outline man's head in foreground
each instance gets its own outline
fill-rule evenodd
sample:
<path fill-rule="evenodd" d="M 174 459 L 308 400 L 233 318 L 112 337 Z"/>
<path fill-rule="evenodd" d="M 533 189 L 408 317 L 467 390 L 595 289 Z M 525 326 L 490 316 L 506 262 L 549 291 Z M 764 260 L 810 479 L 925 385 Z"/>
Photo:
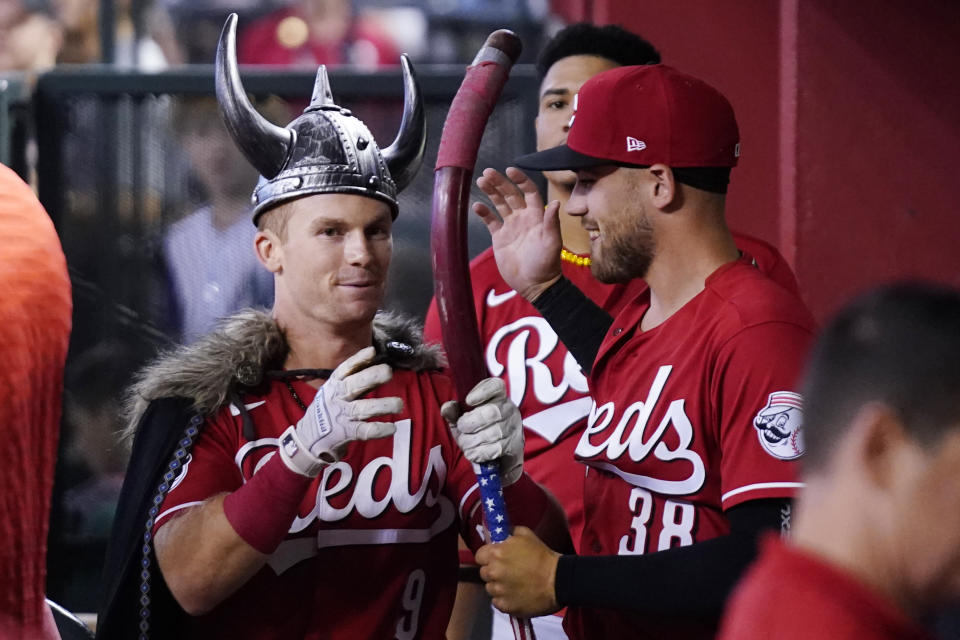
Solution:
<path fill-rule="evenodd" d="M 566 169 L 576 171 L 577 183 L 565 210 L 571 215 L 582 216 L 581 224 L 590 234 L 593 275 L 603 282 L 616 282 L 646 276 L 660 243 L 659 236 L 682 217 L 675 215 L 678 211 L 692 212 L 682 220 L 701 226 L 724 227 L 723 205 L 731 168 L 737 164 L 739 153 L 739 133 L 733 110 L 726 98 L 704 82 L 662 64 L 614 68 L 595 76 L 585 83 L 575 98 L 567 143 L 516 159 L 518 167 L 546 171 Z"/>
<path fill-rule="evenodd" d="M 802 461 L 807 487 L 800 504 L 795 534 L 798 545 L 822 554 L 891 597 L 909 613 L 917 616 L 948 600 L 960 600 L 960 292 L 928 284 L 906 284 L 881 288 L 848 305 L 825 329 L 814 350 L 806 375 L 804 428 L 807 453 Z"/>

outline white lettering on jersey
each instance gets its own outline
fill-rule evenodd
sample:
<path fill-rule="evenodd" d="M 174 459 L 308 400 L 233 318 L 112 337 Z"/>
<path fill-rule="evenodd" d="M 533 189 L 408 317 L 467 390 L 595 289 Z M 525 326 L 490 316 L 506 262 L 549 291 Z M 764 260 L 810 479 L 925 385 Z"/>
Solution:
<path fill-rule="evenodd" d="M 521 407 L 528 390 L 528 371 L 532 382 L 531 392 L 541 404 L 552 405 L 561 399 L 570 388 L 584 395 L 588 392 L 587 380 L 573 356 L 567 352 L 563 361 L 563 374 L 561 380 L 555 382 L 553 373 L 545 361 L 560 345 L 559 338 L 545 319 L 536 315 L 519 319 L 498 329 L 491 337 L 486 349 L 486 365 L 491 374 L 505 379 L 509 388 L 511 401 Z M 552 443 L 568 428 L 587 415 L 590 403 L 581 398 L 548 409 L 540 413 L 527 416 L 523 424 Z M 506 345 L 506 361 L 502 362 L 497 358 L 502 344 Z M 538 346 L 535 353 L 531 353 L 531 339 L 535 335 Z"/>
<path fill-rule="evenodd" d="M 426 575 L 423 569 L 416 569 L 409 576 L 401 601 L 403 612 L 396 626 L 395 640 L 412 640 L 417 637 L 418 625 L 422 602 L 425 589 Z"/>
<path fill-rule="evenodd" d="M 176 477 L 170 485 L 169 490 L 171 492 L 186 478 L 190 463 L 192 460 L 192 454 L 188 454 L 182 463 L 180 471 Z"/>
<path fill-rule="evenodd" d="M 688 495 L 702 488 L 706 477 L 704 462 L 698 453 L 689 448 L 693 438 L 693 427 L 684 409 L 685 399 L 671 400 L 658 426 L 649 436 L 645 437 L 646 427 L 672 371 L 672 366 L 666 365 L 660 367 L 646 399 L 629 405 L 623 412 L 618 422 L 600 444 L 593 444 L 597 436 L 607 430 L 617 412 L 614 401 L 598 407 L 594 404 L 588 417 L 588 424 L 577 446 L 576 455 L 585 458 L 585 463 L 612 472 L 635 486 L 670 495 Z M 690 472 L 687 478 L 680 480 L 665 480 L 650 476 L 628 472 L 609 462 L 593 459 L 602 457 L 615 463 L 626 452 L 630 460 L 636 463 L 644 461 L 652 453 L 657 459 L 667 463 L 678 460 L 689 462 Z M 670 426 L 675 431 L 679 441 L 676 449 L 670 449 L 662 439 Z"/>
<path fill-rule="evenodd" d="M 400 513 L 407 514 L 420 507 L 439 507 L 438 519 L 425 529 L 321 529 L 315 538 L 303 538 L 284 541 L 270 559 L 269 563 L 278 574 L 302 560 L 314 556 L 319 548 L 356 544 L 392 544 L 425 542 L 452 525 L 456 516 L 456 511 L 451 501 L 440 492 L 446 481 L 447 469 L 439 443 L 431 448 L 419 487 L 415 493 L 411 493 L 411 419 L 396 422 L 397 430 L 393 437 L 392 455 L 374 458 L 355 474 L 352 466 L 342 461 L 325 467 L 316 496 L 315 506 L 305 517 L 296 517 L 288 531 L 292 534 L 302 531 L 316 520 L 329 523 L 341 521 L 355 512 L 364 518 L 372 520 L 384 514 L 391 505 Z M 377 475 L 390 472 L 390 488 L 381 499 L 374 497 L 374 485 Z M 353 490 L 345 507 L 339 508 L 332 506 L 328 500 L 349 490 Z M 237 463 L 242 465 L 242 456 L 238 452 Z M 273 439 L 273 447 L 277 446 L 277 439 Z M 246 453 L 258 447 L 254 446 L 246 450 Z M 261 444 L 268 439 L 257 440 Z"/>
<path fill-rule="evenodd" d="M 354 476 L 353 468 L 343 461 L 325 467 L 322 475 L 314 509 L 305 517 L 296 517 L 290 529 L 291 534 L 304 529 L 315 519 L 325 522 L 336 522 L 347 518 L 354 510 L 364 518 L 373 519 L 383 514 L 391 504 L 401 513 L 410 513 L 422 503 L 429 508 L 436 505 L 440 496 L 439 489 L 445 482 L 447 469 L 439 444 L 431 448 L 427 464 L 418 491 L 414 494 L 410 494 L 410 453 L 411 419 L 396 422 L 397 430 L 393 437 L 392 457 L 382 456 L 372 460 Z M 378 474 L 389 468 L 391 481 L 389 491 L 378 501 L 373 494 L 374 482 Z M 346 507 L 338 508 L 331 505 L 328 499 L 341 493 L 352 485 L 354 491 Z M 431 478 L 435 473 L 437 477 L 437 493 L 430 491 Z"/>
<path fill-rule="evenodd" d="M 583 397 L 553 406 L 536 413 L 530 415 L 523 419 L 524 427 L 532 431 L 551 443 L 555 443 L 560 436 L 574 424 L 589 414 L 593 401 L 588 397 Z"/>

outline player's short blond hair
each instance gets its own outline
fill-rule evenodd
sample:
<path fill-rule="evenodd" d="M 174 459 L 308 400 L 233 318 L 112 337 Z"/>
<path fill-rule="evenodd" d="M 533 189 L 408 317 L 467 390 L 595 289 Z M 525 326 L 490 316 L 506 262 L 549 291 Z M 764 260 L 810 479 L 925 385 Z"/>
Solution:
<path fill-rule="evenodd" d="M 282 244 L 287 241 L 287 229 L 288 223 L 292 210 L 288 203 L 283 203 L 264 212 L 260 215 L 257 224 L 258 230 L 262 232 L 269 231 L 276 235 Z"/>

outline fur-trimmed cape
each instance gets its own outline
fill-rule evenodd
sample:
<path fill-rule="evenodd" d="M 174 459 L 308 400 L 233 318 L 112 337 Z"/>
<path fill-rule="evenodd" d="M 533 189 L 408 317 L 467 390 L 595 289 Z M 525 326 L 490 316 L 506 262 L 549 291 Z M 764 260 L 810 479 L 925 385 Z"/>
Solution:
<path fill-rule="evenodd" d="M 139 373 L 126 401 L 127 427 L 123 436 L 132 442 L 131 457 L 118 505 L 104 567 L 104 589 L 98 618 L 97 639 L 122 640 L 141 637 L 141 623 L 146 618 L 152 638 L 178 637 L 177 629 L 186 614 L 175 602 L 159 571 L 152 570 L 156 563 L 152 548 L 151 530 L 155 512 L 205 420 L 230 402 L 230 398 L 260 383 L 268 371 L 281 369 L 289 349 L 280 328 L 268 313 L 247 309 L 222 321 L 217 330 L 188 346 L 178 347 L 161 355 Z M 380 312 L 374 321 L 374 344 L 383 361 L 398 369 L 420 370 L 437 369 L 443 365 L 440 347 L 423 343 L 420 324 L 396 314 Z"/>
<path fill-rule="evenodd" d="M 281 329 L 266 311 L 247 309 L 222 320 L 217 329 L 189 345 L 177 347 L 162 354 L 140 371 L 129 391 L 125 404 L 125 438 L 132 438 L 150 402 L 161 398 L 178 397 L 191 399 L 193 410 L 205 417 L 210 417 L 226 404 L 231 393 L 259 384 L 268 370 L 281 370 L 289 349 Z M 440 346 L 422 342 L 422 326 L 411 318 L 394 313 L 381 311 L 373 320 L 374 345 L 385 362 L 398 369 L 419 370 L 438 369 L 444 365 Z"/>

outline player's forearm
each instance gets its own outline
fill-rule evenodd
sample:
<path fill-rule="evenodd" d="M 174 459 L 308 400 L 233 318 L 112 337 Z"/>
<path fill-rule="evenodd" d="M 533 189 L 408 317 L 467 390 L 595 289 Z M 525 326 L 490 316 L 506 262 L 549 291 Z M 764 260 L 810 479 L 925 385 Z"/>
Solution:
<path fill-rule="evenodd" d="M 253 477 L 232 493 L 216 496 L 165 524 L 158 530 L 155 545 L 159 564 L 171 591 L 183 608 L 193 614 L 204 613 L 224 600 L 254 575 L 285 538 L 313 478 L 294 472 L 278 454 L 263 465 Z"/>
<path fill-rule="evenodd" d="M 533 530 L 541 540 L 551 548 L 562 553 L 571 553 L 574 549 L 564 511 L 554 496 L 543 487 L 531 479 L 528 474 L 523 473 L 518 481 L 504 489 L 504 499 L 512 526 L 524 526 Z M 461 531 L 462 538 L 473 552 L 487 542 L 478 532 L 487 524 L 483 520 L 483 510 L 479 504 L 468 513 L 468 521 Z"/>
<path fill-rule="evenodd" d="M 605 311 L 594 303 L 566 277 L 560 279 L 543 292 L 533 303 L 535 307 L 548 322 L 584 371 L 589 372 L 602 342 L 613 321 L 612 317 Z"/>
<path fill-rule="evenodd" d="M 769 499 L 752 501 L 735 507 L 729 512 L 732 534 L 692 545 L 643 555 L 625 556 L 562 556 L 558 562 L 555 586 L 557 602 L 562 606 L 608 607 L 663 617 L 683 616 L 710 619 L 719 616 L 732 589 L 746 568 L 755 557 L 758 537 L 763 532 L 780 528 L 786 500 Z"/>
<path fill-rule="evenodd" d="M 154 543 L 158 563 L 168 587 L 180 606 L 191 615 L 199 615 L 208 612 L 248 581 L 265 563 L 267 556 L 254 549 L 237 534 L 224 514 L 223 501 L 227 494 L 222 494 L 209 499 L 200 506 L 188 509 L 183 515 L 172 518 L 156 532 Z"/>
<path fill-rule="evenodd" d="M 514 526 L 522 525 L 532 529 L 543 542 L 553 550 L 563 553 L 572 552 L 573 547 L 565 514 L 557 499 L 546 489 L 534 481 L 525 473 L 516 483 L 505 490 L 505 498 L 511 521 Z"/>
<path fill-rule="evenodd" d="M 708 617 L 718 616 L 733 586 L 755 554 L 755 542 L 747 538 L 726 536 L 692 546 L 637 556 L 564 556 L 559 559 L 556 577 L 556 596 L 558 605 L 614 608 L 659 616 Z"/>

